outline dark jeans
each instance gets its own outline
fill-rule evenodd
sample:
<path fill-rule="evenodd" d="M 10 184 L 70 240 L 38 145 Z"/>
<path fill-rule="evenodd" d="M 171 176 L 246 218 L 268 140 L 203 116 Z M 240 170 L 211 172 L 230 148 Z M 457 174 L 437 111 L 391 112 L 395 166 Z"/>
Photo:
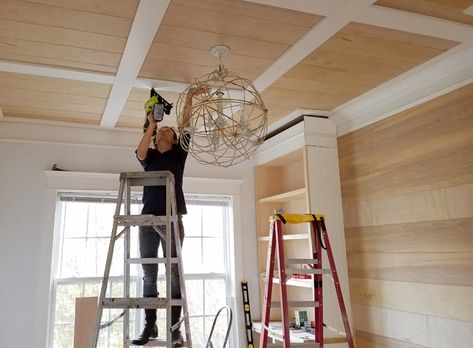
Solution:
<path fill-rule="evenodd" d="M 150 226 L 140 226 L 139 235 L 140 257 L 143 258 L 156 258 L 158 255 L 158 249 L 160 244 L 162 244 L 163 256 L 166 257 L 166 241 Z M 144 275 L 143 280 L 143 297 L 158 297 L 157 284 L 158 264 L 143 264 L 142 266 Z M 171 298 L 176 299 L 180 299 L 181 295 L 179 273 L 177 264 L 171 264 Z M 172 323 L 174 324 L 178 322 L 180 317 L 181 307 L 173 307 L 172 312 Z M 181 216 L 178 219 L 180 234 L 181 248 L 184 238 L 184 229 Z M 176 257 L 176 250 L 173 226 L 172 231 L 171 257 Z M 165 226 L 159 226 L 160 231 L 165 235 Z"/>

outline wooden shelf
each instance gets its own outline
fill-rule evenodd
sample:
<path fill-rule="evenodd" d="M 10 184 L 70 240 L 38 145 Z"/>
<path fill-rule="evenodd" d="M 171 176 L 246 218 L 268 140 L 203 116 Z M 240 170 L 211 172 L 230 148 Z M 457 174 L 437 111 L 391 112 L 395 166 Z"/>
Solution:
<path fill-rule="evenodd" d="M 290 336 L 290 343 L 312 343 L 313 347 L 317 347 L 319 345 L 315 345 L 315 335 L 306 332 L 302 330 L 298 330 L 291 327 L 289 332 Z M 270 322 L 269 325 L 271 331 L 267 336 L 277 341 L 282 341 L 283 333 L 282 326 L 282 322 Z M 324 337 L 324 344 L 338 344 L 347 342 L 347 338 L 345 336 L 331 337 Z M 252 322 L 252 330 L 260 334 L 261 334 L 261 322 Z"/>
<path fill-rule="evenodd" d="M 286 285 L 290 286 L 306 288 L 313 288 L 313 280 L 311 279 L 305 279 L 291 278 L 286 281 Z M 273 281 L 274 283 L 278 284 L 280 283 L 279 278 L 275 277 L 274 276 Z M 265 276 L 261 277 L 261 281 L 265 281 Z"/>
<path fill-rule="evenodd" d="M 309 237 L 308 233 L 302 233 L 298 234 L 287 234 L 283 235 L 283 240 L 300 240 L 309 239 Z M 257 239 L 260 241 L 269 241 L 269 236 L 262 236 Z"/>
<path fill-rule="evenodd" d="M 304 198 L 306 193 L 306 189 L 305 188 L 301 188 L 296 190 L 290 191 L 275 195 L 262 198 L 258 200 L 259 204 L 275 202 L 280 202 L 296 200 L 302 199 Z"/>

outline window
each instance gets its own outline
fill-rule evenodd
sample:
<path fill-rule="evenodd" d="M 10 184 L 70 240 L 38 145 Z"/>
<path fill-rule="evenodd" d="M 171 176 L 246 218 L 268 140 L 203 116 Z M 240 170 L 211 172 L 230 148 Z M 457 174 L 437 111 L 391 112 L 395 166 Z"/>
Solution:
<path fill-rule="evenodd" d="M 75 297 L 79 297 L 99 295 L 116 204 L 116 199 L 109 195 L 100 195 L 70 193 L 60 195 L 57 206 L 57 216 L 58 238 L 55 249 L 56 257 L 53 285 L 52 317 L 50 340 L 52 347 L 72 347 L 73 343 Z M 227 304 L 230 290 L 229 254 L 230 212 L 230 197 L 191 196 L 186 198 L 189 213 L 183 218 L 186 236 L 183 247 L 183 256 L 191 329 L 194 347 L 204 347 L 215 315 L 220 307 Z M 123 284 L 122 278 L 123 268 L 123 247 L 119 242 L 115 249 L 110 277 L 108 293 L 116 297 L 122 296 Z M 99 347 L 122 347 L 122 322 L 118 321 L 100 332 Z M 142 283 L 141 267 L 137 265 L 131 271 L 131 296 L 141 296 Z M 130 310 L 130 335 L 137 335 L 141 330 L 143 320 L 142 311 Z M 160 335 L 164 335 L 165 311 L 158 310 L 158 324 Z M 164 267 L 159 268 L 158 286 L 161 293 L 165 294 Z M 138 255 L 137 231 L 132 231 L 131 238 L 132 255 Z M 120 314 L 121 310 L 104 310 L 103 321 L 111 320 Z M 219 326 L 213 334 L 217 341 L 222 341 L 225 333 L 225 326 Z M 139 214 L 141 205 L 138 197 L 132 205 L 132 214 Z"/>

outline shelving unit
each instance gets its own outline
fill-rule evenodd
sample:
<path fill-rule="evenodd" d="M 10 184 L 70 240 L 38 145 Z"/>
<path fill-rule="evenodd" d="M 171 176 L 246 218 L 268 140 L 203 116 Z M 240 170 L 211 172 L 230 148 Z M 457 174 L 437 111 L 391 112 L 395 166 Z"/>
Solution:
<path fill-rule="evenodd" d="M 260 304 L 264 299 L 264 286 L 269 236 L 269 218 L 275 213 L 323 213 L 326 217 L 332 245 L 335 254 L 337 267 L 349 312 L 348 280 L 339 177 L 336 132 L 332 123 L 327 119 L 304 117 L 303 121 L 268 140 L 260 148 L 256 156 L 255 177 L 255 197 L 258 249 L 258 271 L 260 275 Z M 310 224 L 292 225 L 284 225 L 284 250 L 286 258 L 311 258 L 312 248 Z M 332 327 L 344 328 L 331 282 L 327 280 L 324 284 L 324 316 Z M 313 299 L 313 281 L 309 279 L 290 278 L 286 280 L 288 300 L 294 299 L 309 301 Z M 277 322 L 280 318 L 280 310 L 271 308 L 270 320 Z M 306 308 L 309 319 L 314 320 L 314 308 Z M 279 300 L 279 292 L 276 287 L 273 291 L 273 301 Z M 289 316 L 293 317 L 295 308 L 289 308 Z M 274 283 L 279 284 L 279 279 L 275 278 Z M 346 347 L 346 345 L 335 345 L 334 347 Z M 323 264 L 328 265 L 328 261 L 324 259 Z M 256 335 L 255 343 L 260 338 Z M 330 332 L 325 336 L 330 338 Z"/>

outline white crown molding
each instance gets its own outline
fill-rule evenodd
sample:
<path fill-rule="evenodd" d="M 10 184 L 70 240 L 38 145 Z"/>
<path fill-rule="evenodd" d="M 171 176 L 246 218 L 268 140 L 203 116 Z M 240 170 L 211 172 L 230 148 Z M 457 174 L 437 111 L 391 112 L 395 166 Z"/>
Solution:
<path fill-rule="evenodd" d="M 364 11 L 358 16 L 352 17 L 353 21 L 371 25 L 383 27 L 395 30 L 403 31 L 445 39 L 460 42 L 473 42 L 473 26 L 437 18 L 384 7 L 374 5 Z"/>
<path fill-rule="evenodd" d="M 3 72 L 15 73 L 46 77 L 65 79 L 89 82 L 105 84 L 113 84 L 115 80 L 115 76 L 111 75 L 96 73 L 92 73 L 80 71 L 48 67 L 42 66 L 8 62 L 4 61 L 0 61 L 0 71 Z"/>
<path fill-rule="evenodd" d="M 337 135 L 342 135 L 363 127 L 447 93 L 473 82 L 473 45 L 463 44 L 433 59 L 362 95 L 335 109 L 330 117 L 337 127 Z"/>
<path fill-rule="evenodd" d="M 279 128 L 284 126 L 295 119 L 301 116 L 325 116 L 327 117 L 331 115 L 330 111 L 323 110 L 305 109 L 298 109 L 286 116 L 278 120 L 272 124 L 268 127 L 268 133 L 273 131 Z"/>
<path fill-rule="evenodd" d="M 115 81 L 110 92 L 100 124 L 101 127 L 114 127 L 123 109 L 131 90 L 135 83 L 140 70 L 169 4 L 170 0 L 164 0 L 157 2 L 153 0 L 141 0 L 138 7 L 119 67 Z"/>
<path fill-rule="evenodd" d="M 364 11 L 370 7 L 376 0 L 359 0 L 355 2 L 351 1 L 346 3 L 346 5 L 338 8 L 328 16 L 323 19 L 311 29 L 307 32 L 295 43 L 272 63 L 266 70 L 253 81 L 256 88 L 260 92 L 268 87 L 308 55 L 323 44 L 342 28 L 350 22 L 353 16 Z"/>

